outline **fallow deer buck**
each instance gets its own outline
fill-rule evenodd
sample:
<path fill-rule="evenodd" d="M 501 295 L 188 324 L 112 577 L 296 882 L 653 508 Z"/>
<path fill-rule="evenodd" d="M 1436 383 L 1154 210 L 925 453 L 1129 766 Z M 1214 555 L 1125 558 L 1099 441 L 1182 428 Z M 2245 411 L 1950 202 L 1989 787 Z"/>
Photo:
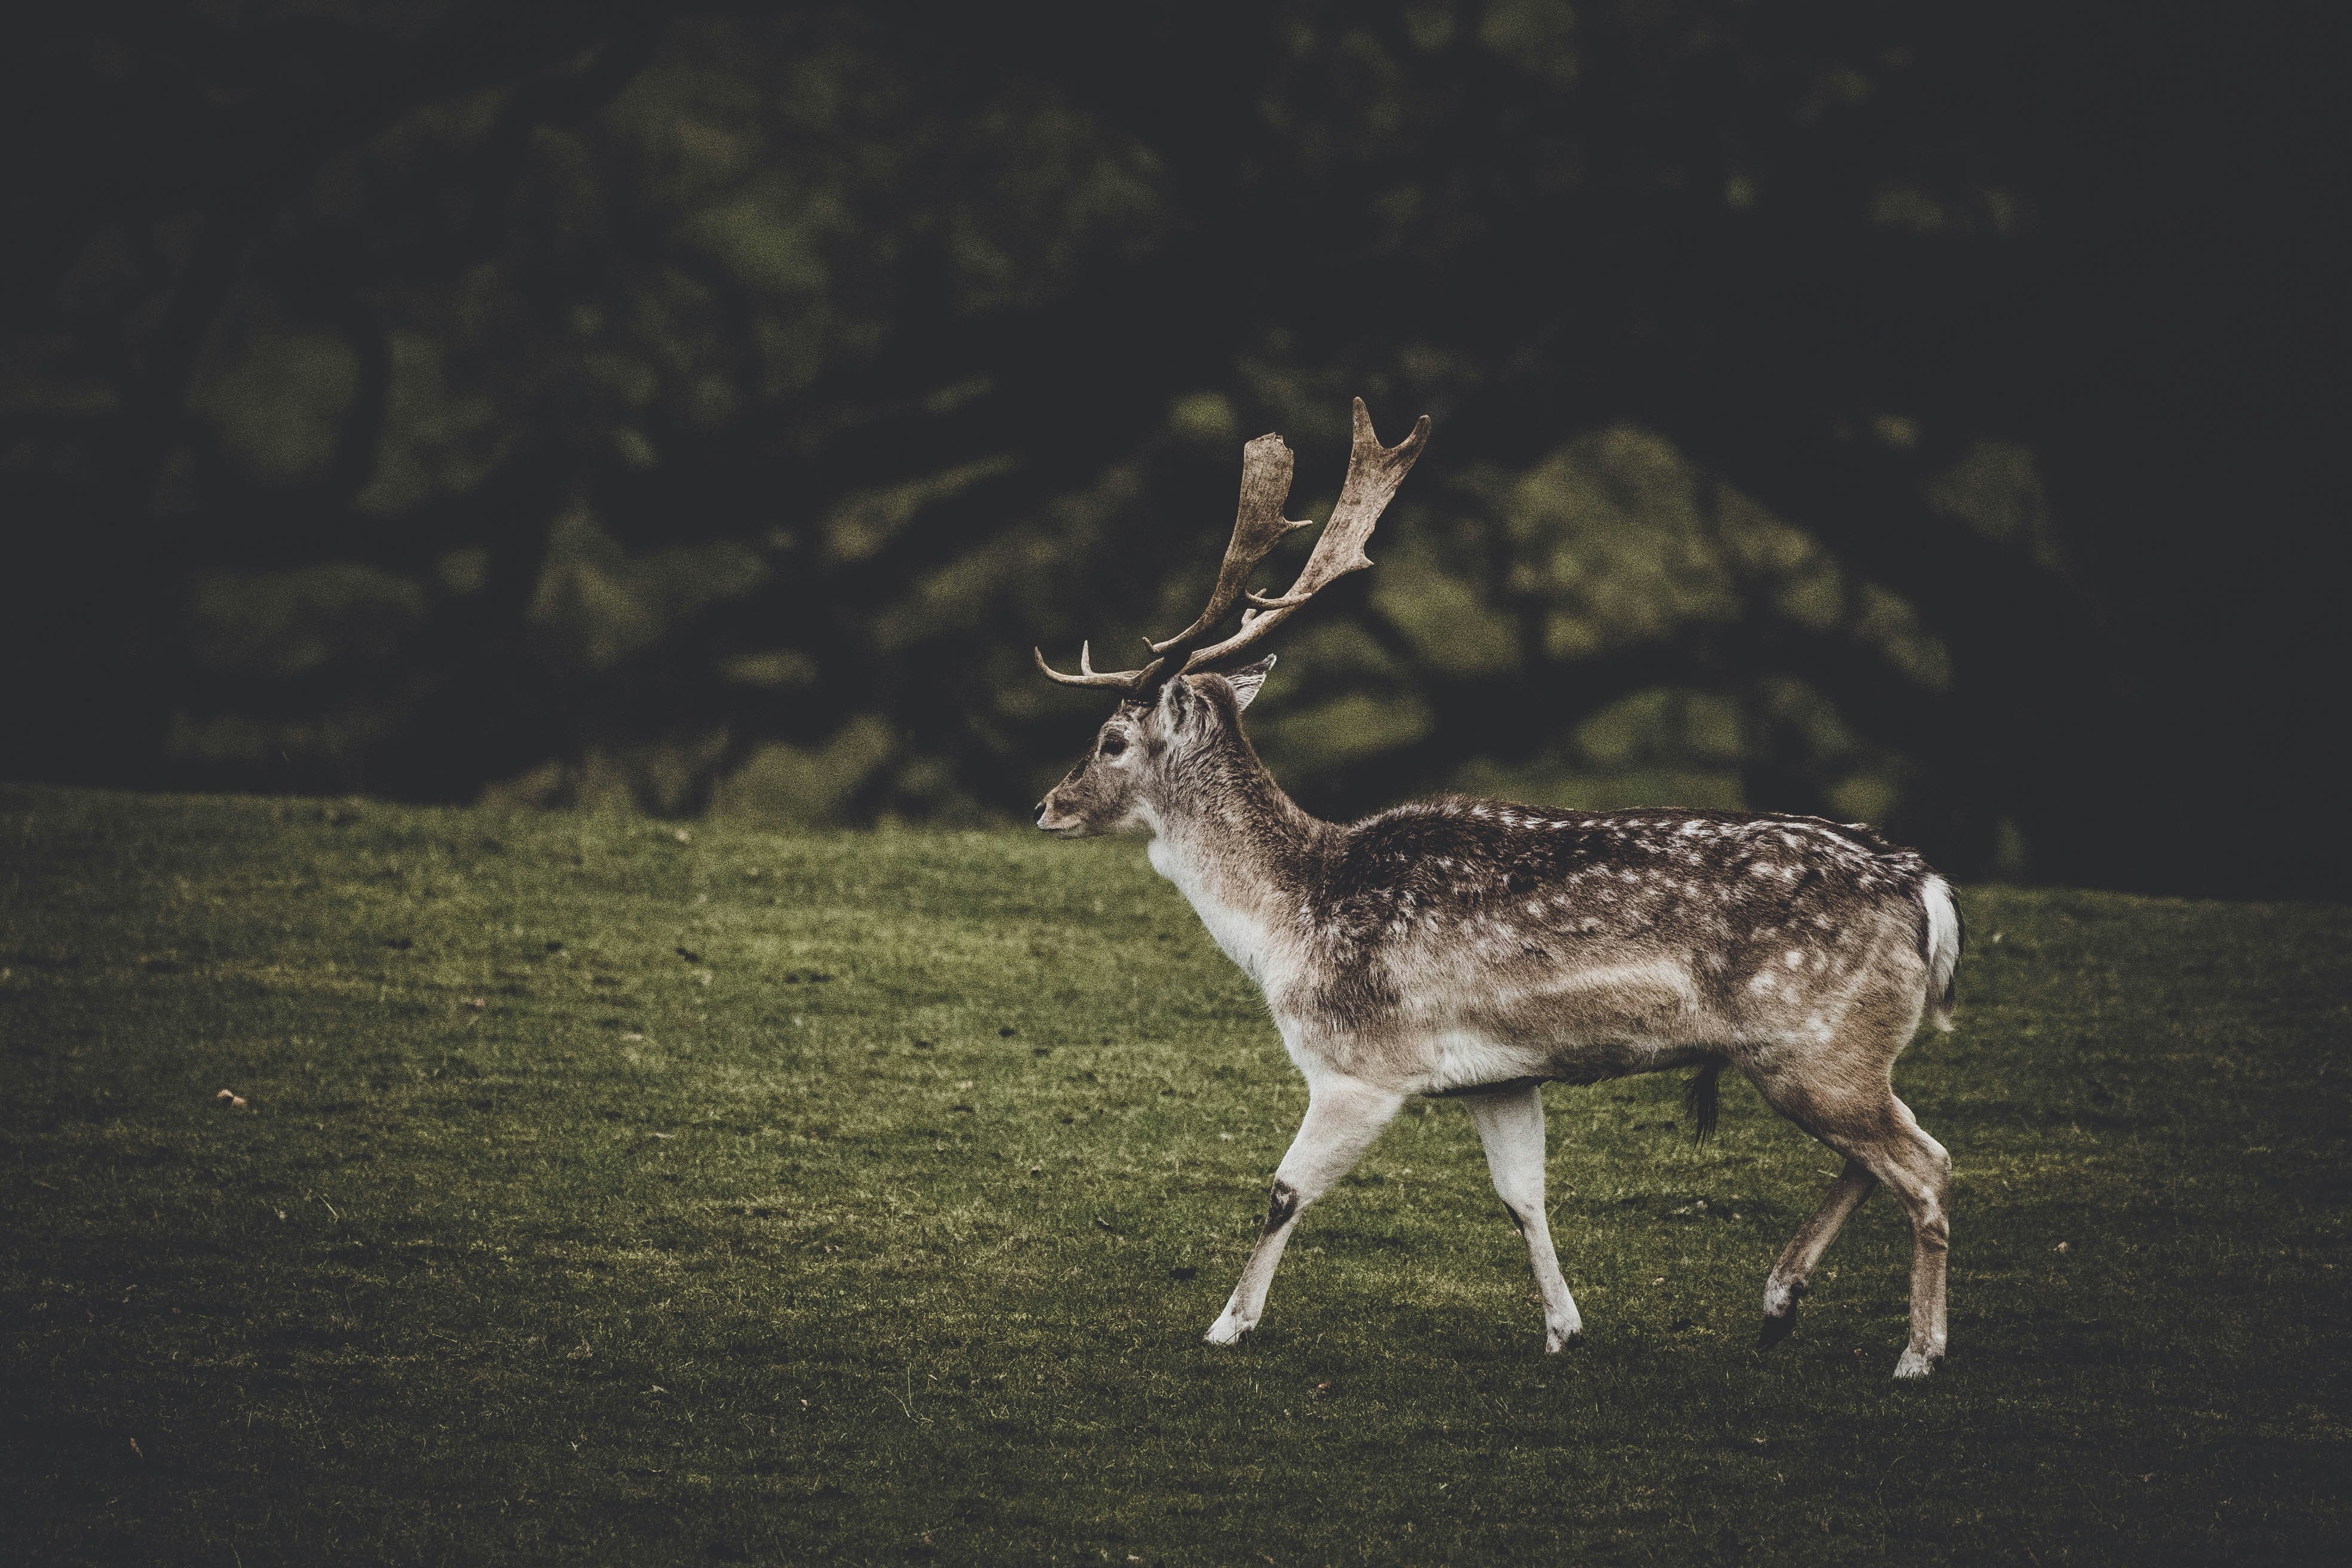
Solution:
<path fill-rule="evenodd" d="M 1278 1259 L 1302 1212 L 1349 1170 L 1410 1096 L 1460 1098 L 1479 1131 L 1497 1193 L 1524 1236 L 1545 1308 L 1548 1352 L 1580 1335 L 1580 1317 L 1558 1264 L 1545 1211 L 1543 1082 L 1582 1083 L 1687 1066 L 1701 1134 L 1714 1121 L 1716 1077 L 1734 1066 L 1778 1111 L 1845 1157 L 1843 1170 L 1771 1268 L 1764 1292 L 1763 1343 L 1785 1337 L 1811 1273 L 1850 1214 L 1883 1182 L 1903 1203 L 1913 1230 L 1909 1339 L 1895 1375 L 1925 1377 L 1945 1354 L 1948 1156 L 1891 1089 L 1891 1066 L 1926 1016 L 1948 1030 L 1963 931 L 1949 887 L 1917 857 L 1864 828 L 1801 816 L 1670 809 L 1590 814 L 1452 797 L 1403 805 L 1348 826 L 1319 821 L 1293 804 L 1258 760 L 1239 722 L 1275 660 L 1243 658 L 1332 580 L 1370 565 L 1362 546 L 1430 434 L 1425 416 L 1402 445 L 1383 448 L 1360 398 L 1348 474 L 1336 508 L 1290 591 L 1272 599 L 1247 591 L 1252 572 L 1297 523 L 1284 519 L 1294 455 L 1272 434 L 1245 445 L 1238 517 L 1207 605 L 1139 669 L 1066 675 L 1036 659 L 1055 681 L 1116 693 L 1119 702 L 1088 753 L 1035 807 L 1036 825 L 1061 837 L 1145 831 L 1151 865 L 1182 890 L 1220 947 L 1257 983 L 1310 1096 L 1302 1125 L 1277 1169 L 1263 1231 L 1208 1341 L 1234 1343 L 1259 1323 Z M 1247 597 L 1237 627 L 1219 640 L 1216 628 Z"/>

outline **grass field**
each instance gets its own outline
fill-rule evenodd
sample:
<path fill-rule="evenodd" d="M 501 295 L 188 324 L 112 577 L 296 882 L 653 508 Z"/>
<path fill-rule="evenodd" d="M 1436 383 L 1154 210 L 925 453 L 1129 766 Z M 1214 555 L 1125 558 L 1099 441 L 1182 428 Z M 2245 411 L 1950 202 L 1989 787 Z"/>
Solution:
<path fill-rule="evenodd" d="M 0 1272 L 0 1554 L 14 1562 L 2331 1562 L 2347 1549 L 2347 1151 L 2352 910 L 1975 889 L 1958 1032 L 1915 1044 L 1897 1086 L 1956 1159 L 1951 1361 L 1925 1385 L 1897 1385 L 1908 1233 L 1883 1196 L 1841 1238 L 1789 1344 L 1754 1347 L 1762 1275 L 1836 1163 L 1728 1079 L 1718 1141 L 1692 1148 L 1672 1079 L 1550 1090 L 1553 1224 L 1590 1338 L 1548 1359 L 1529 1270 L 1457 1106 L 1413 1109 L 1300 1229 L 1258 1335 L 1235 1351 L 1200 1342 L 1245 1253 L 1304 1096 L 1257 1002 L 1135 847 L 993 835 L 789 837 L 587 816 L 515 817 L 342 804 L 146 798 L 0 787 L 0 1026 L 6 1101 Z"/>

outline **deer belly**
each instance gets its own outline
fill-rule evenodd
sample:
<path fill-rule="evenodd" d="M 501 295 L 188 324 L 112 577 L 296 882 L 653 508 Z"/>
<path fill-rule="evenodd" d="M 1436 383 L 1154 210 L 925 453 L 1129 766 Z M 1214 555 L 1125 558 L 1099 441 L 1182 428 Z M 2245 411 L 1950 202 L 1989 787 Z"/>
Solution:
<path fill-rule="evenodd" d="M 1502 1085 L 1549 1082 L 1586 1084 L 1696 1064 L 1720 1056 L 1717 1050 L 1683 1041 L 1627 1037 L 1597 1040 L 1549 1048 L 1512 1042 L 1474 1031 L 1452 1031 L 1433 1040 L 1426 1053 L 1427 1067 L 1407 1092 L 1445 1097 Z"/>
<path fill-rule="evenodd" d="M 1686 969 L 1675 963 L 1648 961 L 1609 966 L 1589 966 L 1533 984 L 1498 986 L 1475 1002 L 1475 1018 L 1462 1018 L 1429 1033 L 1425 1093 L 1444 1093 L 1485 1084 L 1529 1079 L 1585 1083 L 1685 1065 L 1708 1055 L 1708 1045 L 1723 1032 L 1712 1025 Z"/>
<path fill-rule="evenodd" d="M 1435 1037 L 1428 1043 L 1424 1068 L 1408 1091 L 1438 1096 L 1461 1093 L 1486 1087 L 1549 1079 L 1549 1054 L 1475 1030 L 1450 1030 Z"/>

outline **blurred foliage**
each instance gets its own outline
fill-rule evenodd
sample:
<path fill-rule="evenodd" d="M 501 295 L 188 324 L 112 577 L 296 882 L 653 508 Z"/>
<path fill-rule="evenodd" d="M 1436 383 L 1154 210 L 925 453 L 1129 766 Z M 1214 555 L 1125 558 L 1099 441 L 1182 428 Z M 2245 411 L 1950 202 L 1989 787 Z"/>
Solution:
<path fill-rule="evenodd" d="M 1100 715 L 1029 671 L 1028 647 L 1122 649 L 1189 619 L 1216 561 L 1243 439 L 1273 427 L 1300 451 L 1292 515 L 1321 516 L 1340 482 L 1348 396 L 1362 393 L 1390 439 L 1428 408 L 1439 433 L 1357 577 L 1295 626 L 1252 728 L 1293 793 L 1331 814 L 1443 787 L 1598 806 L 1662 802 L 1790 808 L 1875 820 L 1959 871 L 2129 883 L 2292 885 L 2306 856 L 2182 858 L 2177 827 L 2214 797 L 2276 795 L 2310 731 L 2242 630 L 2280 592 L 2287 513 L 2242 550 L 2260 592 L 2165 554 L 2250 437 L 2205 407 L 2190 448 L 2165 390 L 2200 366 L 2194 322 L 2174 383 L 2124 364 L 2091 378 L 2114 275 L 2095 276 L 2137 233 L 2113 193 L 2179 184 L 2180 169 L 2120 165 L 2095 128 L 2141 103 L 2085 40 L 2019 41 L 2043 13 L 1621 0 L 1193 7 L 1188 10 L 285 2 L 65 10 L 18 26 L 0 380 L 0 475 L 10 515 L 35 531 L 7 602 L 14 660 L 62 672 L 16 700 L 13 771 L 133 784 L 327 790 L 835 822 L 989 820 L 1023 810 Z"/>

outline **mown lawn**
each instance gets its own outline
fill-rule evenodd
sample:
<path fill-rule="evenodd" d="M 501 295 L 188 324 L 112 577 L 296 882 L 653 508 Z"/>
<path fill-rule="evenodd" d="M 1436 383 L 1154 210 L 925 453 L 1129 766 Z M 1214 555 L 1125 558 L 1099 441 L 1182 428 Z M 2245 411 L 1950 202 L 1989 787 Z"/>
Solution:
<path fill-rule="evenodd" d="M 791 837 L 625 819 L 90 794 L 0 787 L 1 1504 L 8 1560 L 242 1564 L 505 1560 L 1128 1563 L 2336 1561 L 2347 1548 L 2347 1151 L 2352 910 L 1975 889 L 1958 1032 L 1916 1044 L 1897 1085 L 1957 1160 L 1951 1362 L 1926 1385 L 1895 1385 L 1908 1235 L 1883 1196 L 1841 1238 L 1789 1344 L 1754 1348 L 1762 1275 L 1835 1163 L 1728 1079 L 1718 1142 L 1692 1148 L 1671 1079 L 1550 1091 L 1553 1223 L 1590 1338 L 1548 1359 L 1528 1265 L 1457 1106 L 1418 1108 L 1302 1226 L 1259 1334 L 1234 1352 L 1201 1343 L 1258 1226 L 1266 1183 L 1305 1100 L 1255 998 L 1132 844 L 1070 845 L 1008 835 Z"/>

